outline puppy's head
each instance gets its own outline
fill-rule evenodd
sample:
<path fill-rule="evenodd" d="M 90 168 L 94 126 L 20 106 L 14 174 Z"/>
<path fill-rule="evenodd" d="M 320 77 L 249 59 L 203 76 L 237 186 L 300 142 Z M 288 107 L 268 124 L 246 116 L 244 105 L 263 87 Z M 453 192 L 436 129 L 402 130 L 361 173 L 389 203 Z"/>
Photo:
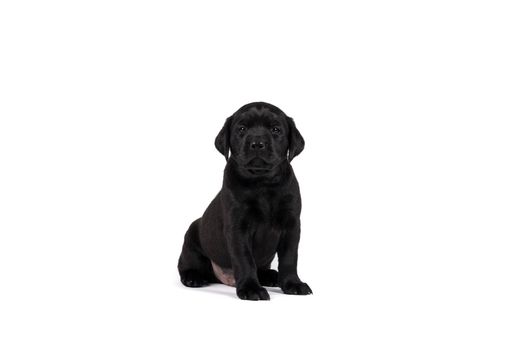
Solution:
<path fill-rule="evenodd" d="M 287 116 L 278 108 L 270 104 L 262 102 L 254 102 L 244 106 L 227 119 L 222 129 L 216 137 L 215 144 L 217 150 L 225 156 L 227 161 L 230 155 L 239 166 L 252 175 L 263 175 L 270 172 L 286 159 L 290 161 L 302 152 L 305 142 L 295 125 L 293 119 Z"/>

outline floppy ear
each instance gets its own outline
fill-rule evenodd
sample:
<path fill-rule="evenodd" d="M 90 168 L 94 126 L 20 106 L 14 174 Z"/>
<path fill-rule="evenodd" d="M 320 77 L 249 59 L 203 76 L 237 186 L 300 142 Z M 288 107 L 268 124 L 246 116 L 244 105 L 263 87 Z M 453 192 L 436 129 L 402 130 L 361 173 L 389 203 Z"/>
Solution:
<path fill-rule="evenodd" d="M 292 118 L 287 117 L 288 126 L 289 130 L 289 134 L 288 139 L 289 143 L 288 156 L 288 160 L 291 162 L 293 158 L 299 155 L 303 151 L 305 144 L 305 142 L 302 136 L 296 127 L 294 122 Z"/>
<path fill-rule="evenodd" d="M 224 155 L 226 160 L 228 160 L 229 156 L 230 144 L 230 129 L 232 117 L 228 117 L 230 118 L 227 118 L 223 127 L 220 131 L 215 140 L 215 146 L 220 153 Z"/>

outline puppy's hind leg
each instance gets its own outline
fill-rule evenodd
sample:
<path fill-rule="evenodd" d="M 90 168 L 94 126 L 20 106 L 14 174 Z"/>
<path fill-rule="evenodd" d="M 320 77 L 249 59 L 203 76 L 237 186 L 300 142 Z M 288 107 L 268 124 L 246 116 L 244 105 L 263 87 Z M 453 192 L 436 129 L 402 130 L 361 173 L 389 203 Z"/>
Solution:
<path fill-rule="evenodd" d="M 262 286 L 272 287 L 276 287 L 279 286 L 278 279 L 278 273 L 276 270 L 270 269 L 259 269 L 258 272 L 258 278 Z"/>
<path fill-rule="evenodd" d="M 278 272 L 275 270 L 271 269 L 271 262 L 258 268 L 257 273 L 259 281 L 262 286 L 275 287 L 279 286 L 278 277 Z M 272 259 L 273 261 L 273 256 Z"/>
<path fill-rule="evenodd" d="M 199 241 L 199 227 L 200 219 L 196 219 L 190 226 L 185 236 L 183 247 L 178 264 L 178 268 L 182 284 L 188 287 L 200 287 L 217 282 L 213 272 L 210 260 L 202 254 L 202 250 Z"/>

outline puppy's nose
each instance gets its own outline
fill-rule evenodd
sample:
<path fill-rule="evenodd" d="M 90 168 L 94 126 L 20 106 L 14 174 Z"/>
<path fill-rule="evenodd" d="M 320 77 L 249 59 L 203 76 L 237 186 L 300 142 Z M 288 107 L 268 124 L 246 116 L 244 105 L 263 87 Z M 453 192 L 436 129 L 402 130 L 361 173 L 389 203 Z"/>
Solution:
<path fill-rule="evenodd" d="M 251 142 L 250 146 L 252 150 L 253 149 L 264 149 L 266 147 L 265 144 L 265 143 L 259 141 L 257 142 Z"/>

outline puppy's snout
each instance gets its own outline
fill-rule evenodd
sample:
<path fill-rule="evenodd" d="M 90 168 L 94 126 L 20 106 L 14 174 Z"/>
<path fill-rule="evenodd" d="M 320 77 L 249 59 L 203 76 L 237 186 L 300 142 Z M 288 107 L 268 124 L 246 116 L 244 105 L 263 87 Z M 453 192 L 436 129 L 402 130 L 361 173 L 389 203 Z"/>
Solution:
<path fill-rule="evenodd" d="M 250 147 L 255 150 L 261 150 L 266 148 L 266 144 L 264 142 L 260 141 L 253 141 L 255 142 L 251 142 Z"/>

